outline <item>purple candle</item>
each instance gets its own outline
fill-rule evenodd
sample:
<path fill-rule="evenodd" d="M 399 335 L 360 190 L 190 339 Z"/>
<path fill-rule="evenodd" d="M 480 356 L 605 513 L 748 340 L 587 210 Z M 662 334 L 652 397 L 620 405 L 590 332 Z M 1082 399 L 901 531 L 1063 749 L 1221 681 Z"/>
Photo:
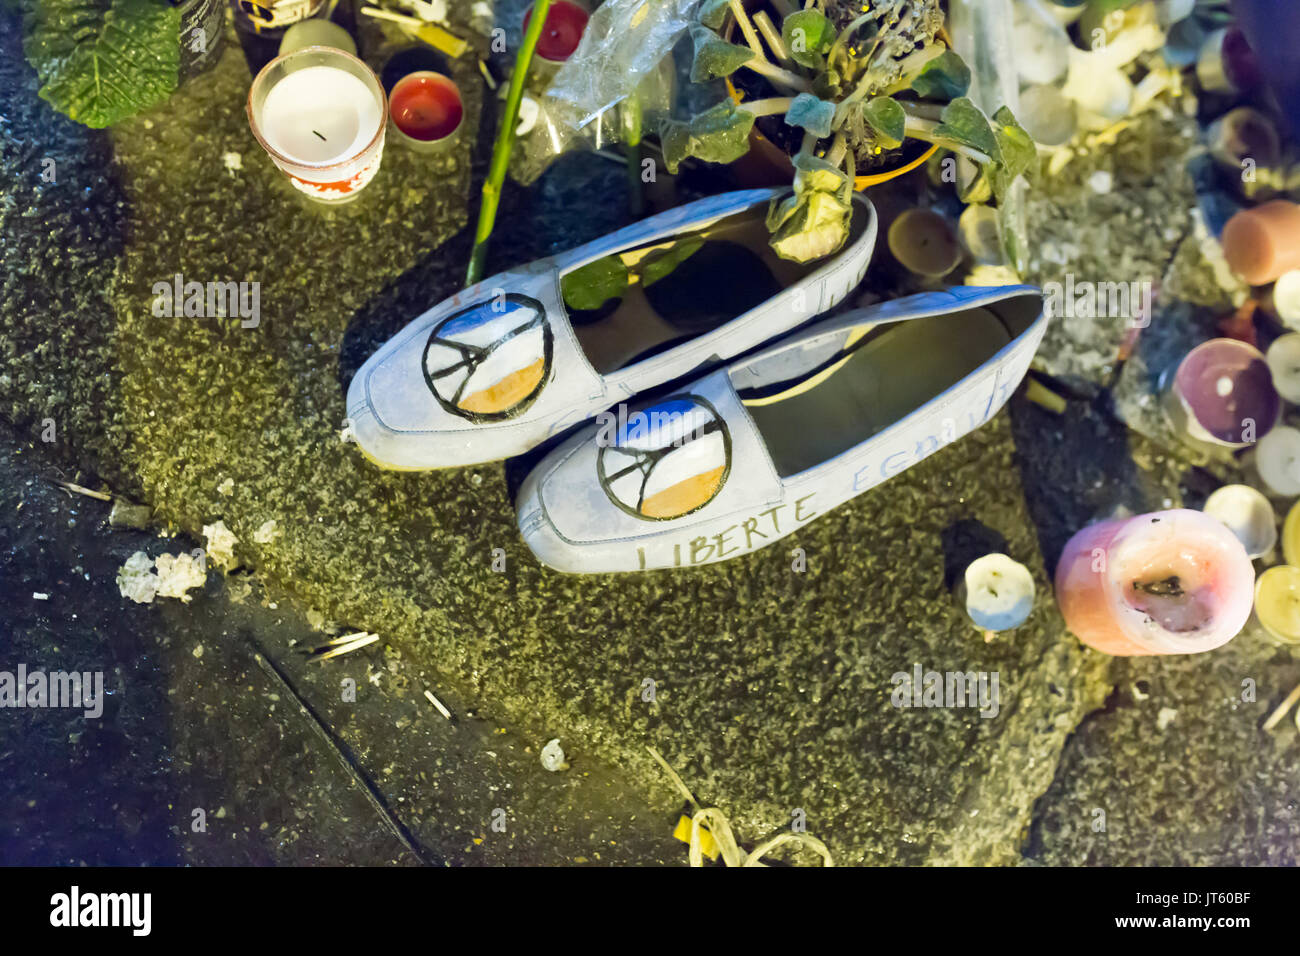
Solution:
<path fill-rule="evenodd" d="M 1239 340 L 1220 338 L 1203 343 L 1191 351 L 1179 364 L 1168 387 L 1165 404 L 1174 425 L 1193 439 L 1234 448 L 1244 447 L 1260 438 L 1274 426 L 1280 414 L 1281 400 L 1273 384 L 1271 372 L 1263 355 L 1255 348 Z"/>
<path fill-rule="evenodd" d="M 1262 71 L 1243 33 L 1236 27 L 1218 30 L 1208 37 L 1203 45 L 1197 65 L 1197 75 L 1203 89 L 1215 93 L 1235 94 L 1250 91 L 1262 81 Z"/>

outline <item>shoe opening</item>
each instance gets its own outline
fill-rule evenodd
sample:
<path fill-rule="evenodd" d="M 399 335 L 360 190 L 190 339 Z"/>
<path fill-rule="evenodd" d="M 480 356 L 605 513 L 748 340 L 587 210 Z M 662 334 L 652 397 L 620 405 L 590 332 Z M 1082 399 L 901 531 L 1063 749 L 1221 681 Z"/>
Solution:
<path fill-rule="evenodd" d="M 820 343 L 807 350 L 817 364 L 765 386 L 744 389 L 739 393 L 768 448 L 778 473 L 785 478 L 813 468 L 882 432 L 965 378 L 1031 326 L 1041 307 L 1038 297 L 1025 295 L 982 307 L 881 325 L 867 330 L 845 330 L 829 348 Z M 791 370 L 790 358 L 782 356 L 786 372 Z"/>
<path fill-rule="evenodd" d="M 801 264 L 779 258 L 768 244 L 770 236 L 765 223 L 767 203 L 761 204 L 711 223 L 707 227 L 615 253 L 573 269 L 560 276 L 566 309 L 582 349 L 595 370 L 603 375 L 629 367 L 699 335 L 713 331 L 805 279 L 810 274 L 827 263 L 827 258 Z M 870 222 L 870 216 L 855 203 L 848 245 L 858 240 Z"/>

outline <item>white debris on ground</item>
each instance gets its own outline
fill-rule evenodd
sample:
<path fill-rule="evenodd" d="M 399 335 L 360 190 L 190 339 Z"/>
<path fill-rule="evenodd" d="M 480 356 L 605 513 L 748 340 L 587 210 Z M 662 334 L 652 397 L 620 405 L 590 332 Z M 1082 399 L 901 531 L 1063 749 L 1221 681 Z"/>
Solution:
<path fill-rule="evenodd" d="M 223 164 L 228 172 L 232 174 L 242 170 L 242 156 L 239 152 L 228 151 L 223 154 L 222 158 Z"/>
<path fill-rule="evenodd" d="M 164 554 L 153 560 L 144 551 L 136 551 L 118 571 L 117 581 L 121 595 L 138 603 L 152 603 L 155 597 L 175 597 L 188 604 L 192 598 L 187 591 L 204 585 L 206 576 L 202 561 L 189 554 L 174 555 Z"/>
<path fill-rule="evenodd" d="M 1164 707 L 1160 709 L 1157 718 L 1157 724 L 1158 730 L 1162 732 L 1166 730 L 1168 726 L 1176 720 L 1178 712 L 1176 709 Z"/>
<path fill-rule="evenodd" d="M 232 570 L 240 565 L 239 559 L 235 556 L 234 549 L 239 540 L 226 526 L 223 521 L 219 520 L 215 523 L 203 526 L 203 534 L 207 540 L 206 547 L 207 553 L 216 565 L 226 570 Z"/>
<path fill-rule="evenodd" d="M 258 544 L 267 544 L 272 542 L 280 533 L 276 521 L 272 519 L 263 523 L 260 527 L 256 529 L 253 535 L 253 541 Z"/>
<path fill-rule="evenodd" d="M 206 580 L 206 570 L 201 559 L 187 553 L 176 555 L 166 554 L 159 555 L 155 562 L 159 580 L 157 591 L 158 597 L 177 597 L 187 604 L 192 599 L 186 592 L 191 589 L 203 586 Z"/>
<path fill-rule="evenodd" d="M 549 741 L 541 751 L 541 763 L 546 770 L 553 772 L 563 771 L 569 769 L 569 765 L 565 760 L 565 754 L 560 744 L 560 740 L 556 738 Z"/>
<path fill-rule="evenodd" d="M 1102 194 L 1107 194 L 1111 192 L 1113 188 L 1114 182 L 1113 174 L 1107 170 L 1097 170 L 1090 175 L 1088 179 L 1088 185 L 1095 193 Z"/>
<path fill-rule="evenodd" d="M 117 581 L 121 595 L 138 603 L 151 603 L 157 593 L 158 577 L 153 571 L 153 561 L 144 551 L 136 551 L 118 571 Z"/>

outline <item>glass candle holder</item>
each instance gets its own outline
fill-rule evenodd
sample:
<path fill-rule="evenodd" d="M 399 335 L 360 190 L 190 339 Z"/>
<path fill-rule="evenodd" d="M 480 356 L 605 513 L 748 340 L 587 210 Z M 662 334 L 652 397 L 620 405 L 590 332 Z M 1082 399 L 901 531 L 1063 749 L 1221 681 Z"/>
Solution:
<path fill-rule="evenodd" d="M 247 111 L 253 134 L 281 170 L 287 174 L 293 186 L 318 202 L 339 203 L 351 200 L 368 184 L 380 167 L 387 119 L 387 100 L 379 79 L 360 59 L 339 49 L 312 45 L 277 57 L 258 73 L 248 94 Z"/>
<path fill-rule="evenodd" d="M 457 85 L 445 75 L 431 71 L 416 71 L 405 76 L 393 85 L 390 97 L 390 112 L 394 139 L 418 152 L 436 152 L 450 148 L 457 140 L 463 117 L 463 102 Z"/>

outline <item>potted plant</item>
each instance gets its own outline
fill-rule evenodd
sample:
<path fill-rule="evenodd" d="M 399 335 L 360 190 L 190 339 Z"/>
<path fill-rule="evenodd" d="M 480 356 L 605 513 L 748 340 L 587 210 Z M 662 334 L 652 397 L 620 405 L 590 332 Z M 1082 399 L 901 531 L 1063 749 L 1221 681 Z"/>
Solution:
<path fill-rule="evenodd" d="M 687 120 L 667 122 L 660 131 L 666 166 L 671 173 L 687 158 L 729 164 L 750 150 L 755 123 L 761 121 L 785 143 L 793 173 L 794 194 L 769 210 L 772 249 L 784 258 L 804 262 L 832 254 L 849 235 L 849 193 L 916 166 L 944 148 L 973 162 L 981 172 L 972 191 L 1003 199 L 1014 181 L 1036 161 L 1035 144 L 1005 107 L 989 118 L 966 95 L 971 71 L 941 38 L 943 13 L 937 0 L 814 0 L 806 9 L 796 9 L 789 0 L 765 0 L 747 5 L 739 0 L 703 0 L 691 29 L 695 52 L 691 75 L 697 83 L 747 74 L 748 80 L 730 84 L 760 91 L 757 95 L 737 95 Z M 924 151 L 901 170 L 880 171 L 899 161 L 908 140 L 924 143 Z M 729 40 L 738 32 L 743 43 Z"/>

